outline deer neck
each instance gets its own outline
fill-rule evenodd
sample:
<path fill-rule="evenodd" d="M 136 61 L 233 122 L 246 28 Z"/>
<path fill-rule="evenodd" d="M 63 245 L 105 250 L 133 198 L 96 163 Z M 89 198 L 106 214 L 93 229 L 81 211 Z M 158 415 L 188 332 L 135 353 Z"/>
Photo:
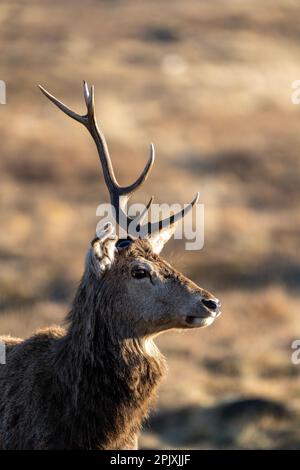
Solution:
<path fill-rule="evenodd" d="M 91 290 L 89 285 L 83 282 L 80 286 L 74 301 L 73 308 L 68 318 L 69 327 L 66 335 L 56 349 L 56 360 L 59 364 L 60 380 L 65 386 L 72 385 L 69 391 L 70 397 L 70 406 L 73 410 L 74 415 L 85 415 L 89 417 L 89 423 L 84 423 L 84 417 L 82 425 L 93 432 L 93 436 L 89 436 L 89 440 L 102 448 L 123 448 L 128 445 L 121 440 L 127 435 L 134 439 L 156 396 L 156 390 L 165 369 L 164 359 L 154 344 L 151 338 L 136 338 L 126 334 L 118 335 L 104 319 L 109 317 L 109 302 L 105 302 L 99 285 Z M 105 438 L 102 434 L 105 429 Z"/>

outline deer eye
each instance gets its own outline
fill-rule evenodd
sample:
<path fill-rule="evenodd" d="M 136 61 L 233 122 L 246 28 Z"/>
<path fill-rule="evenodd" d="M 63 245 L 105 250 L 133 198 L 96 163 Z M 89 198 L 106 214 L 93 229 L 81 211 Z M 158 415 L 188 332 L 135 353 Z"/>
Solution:
<path fill-rule="evenodd" d="M 146 277 L 149 276 L 149 272 L 148 270 L 141 267 L 136 267 L 132 269 L 131 273 L 133 278 L 137 279 L 141 279 Z"/>

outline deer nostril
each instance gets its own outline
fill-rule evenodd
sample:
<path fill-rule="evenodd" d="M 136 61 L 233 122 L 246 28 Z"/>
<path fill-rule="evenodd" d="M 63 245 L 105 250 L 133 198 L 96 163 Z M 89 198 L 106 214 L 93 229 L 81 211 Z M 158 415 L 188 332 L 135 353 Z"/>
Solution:
<path fill-rule="evenodd" d="M 212 300 L 202 299 L 202 303 L 203 303 L 205 307 L 212 311 L 217 311 L 219 308 L 219 301 L 217 300 Z"/>

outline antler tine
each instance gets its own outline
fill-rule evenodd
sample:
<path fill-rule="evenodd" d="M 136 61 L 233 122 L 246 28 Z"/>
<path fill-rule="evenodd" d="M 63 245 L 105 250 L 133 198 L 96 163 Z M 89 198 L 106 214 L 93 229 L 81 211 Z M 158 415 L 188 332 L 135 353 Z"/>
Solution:
<path fill-rule="evenodd" d="M 120 194 L 120 187 L 116 179 L 114 172 L 105 137 L 104 136 L 97 123 L 95 113 L 94 90 L 94 86 L 89 87 L 86 81 L 83 82 L 84 97 L 87 109 L 86 120 L 84 124 L 90 133 L 96 145 L 103 171 L 105 181 L 108 188 L 112 204 L 115 205 L 116 202 Z"/>
<path fill-rule="evenodd" d="M 152 236 L 156 233 L 161 231 L 165 228 L 173 225 L 178 221 L 186 216 L 192 209 L 194 205 L 198 202 L 200 195 L 198 191 L 195 197 L 192 201 L 191 203 L 190 203 L 180 211 L 173 215 L 160 221 L 153 223 L 148 223 L 147 232 L 147 237 Z"/>
<path fill-rule="evenodd" d="M 84 96 L 87 107 L 89 106 L 87 105 L 91 102 L 90 97 L 93 92 L 92 93 L 93 86 L 91 86 L 90 91 L 87 82 L 84 80 L 83 82 Z"/>
<path fill-rule="evenodd" d="M 180 211 L 174 215 L 171 216 L 168 224 L 172 226 L 174 223 L 183 218 L 191 211 L 195 204 L 197 204 L 198 201 L 201 193 L 197 192 L 194 198 L 191 203 L 190 203 L 184 208 Z M 164 220 L 163 219 L 162 224 L 164 223 Z M 168 220 L 169 219 L 164 219 L 166 220 Z"/>
<path fill-rule="evenodd" d="M 38 86 L 44 95 L 60 109 L 66 114 L 73 119 L 85 125 L 85 117 L 78 114 L 74 112 L 69 108 L 62 102 L 56 98 L 40 85 L 38 85 Z"/>
<path fill-rule="evenodd" d="M 90 119 L 96 123 L 95 111 L 94 92 L 94 85 L 92 85 L 89 89 L 89 87 L 86 81 L 84 79 L 83 83 L 84 97 L 87 109 L 87 115 Z"/>
<path fill-rule="evenodd" d="M 148 160 L 142 172 L 135 182 L 130 185 L 126 187 L 120 187 L 120 194 L 125 195 L 130 195 L 138 189 L 146 180 L 150 172 L 155 160 L 155 149 L 153 144 L 151 142 L 150 147 L 150 155 Z"/>
<path fill-rule="evenodd" d="M 137 227 L 143 222 L 148 211 L 150 207 L 151 206 L 154 199 L 154 195 L 153 197 L 152 195 L 149 201 L 145 207 L 139 215 L 134 218 L 135 223 Z"/>

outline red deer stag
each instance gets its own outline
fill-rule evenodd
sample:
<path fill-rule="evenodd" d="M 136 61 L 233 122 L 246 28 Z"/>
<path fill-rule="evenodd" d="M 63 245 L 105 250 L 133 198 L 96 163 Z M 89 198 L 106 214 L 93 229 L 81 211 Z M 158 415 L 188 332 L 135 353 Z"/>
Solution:
<path fill-rule="evenodd" d="M 0 366 L 0 449 L 137 449 L 137 438 L 142 422 L 147 416 L 165 368 L 164 359 L 152 340 L 159 333 L 173 328 L 186 329 L 211 325 L 220 313 L 220 302 L 211 294 L 198 286 L 175 269 L 158 255 L 172 233 L 177 221 L 186 215 L 196 202 L 197 198 L 185 209 L 165 220 L 140 226 L 144 238 L 116 240 L 112 233 L 112 225 L 107 224 L 101 233 L 93 240 L 87 253 L 84 273 L 68 315 L 66 330 L 57 327 L 41 330 L 26 340 L 4 337 L 0 338 L 6 345 L 7 363 Z M 126 229 L 133 220 L 124 213 L 124 203 L 146 180 L 154 160 L 154 152 L 152 146 L 150 159 L 140 177 L 131 186 L 123 187 L 117 183 L 105 140 L 96 123 L 94 107 L 94 91 L 84 83 L 84 95 L 88 113 L 83 116 L 76 114 L 42 88 L 43 93 L 65 113 L 86 127 L 96 143 L 105 179 L 118 222 L 122 211 Z"/>

